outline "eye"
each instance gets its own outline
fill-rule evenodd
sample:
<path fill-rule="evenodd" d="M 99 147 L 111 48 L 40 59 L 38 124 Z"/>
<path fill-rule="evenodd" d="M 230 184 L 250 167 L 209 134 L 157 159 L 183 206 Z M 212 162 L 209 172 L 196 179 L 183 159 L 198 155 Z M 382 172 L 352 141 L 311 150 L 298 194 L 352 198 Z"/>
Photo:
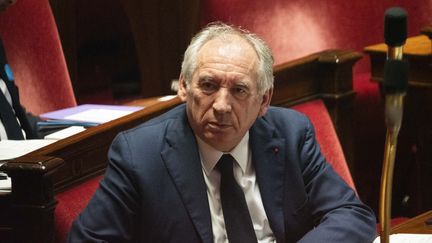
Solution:
<path fill-rule="evenodd" d="M 209 80 L 201 80 L 199 83 L 199 87 L 203 93 L 210 94 L 214 92 L 218 89 L 218 84 L 213 81 Z"/>
<path fill-rule="evenodd" d="M 232 88 L 232 92 L 235 97 L 239 99 L 244 99 L 248 97 L 250 92 L 249 91 L 248 87 L 244 86 L 236 86 Z"/>

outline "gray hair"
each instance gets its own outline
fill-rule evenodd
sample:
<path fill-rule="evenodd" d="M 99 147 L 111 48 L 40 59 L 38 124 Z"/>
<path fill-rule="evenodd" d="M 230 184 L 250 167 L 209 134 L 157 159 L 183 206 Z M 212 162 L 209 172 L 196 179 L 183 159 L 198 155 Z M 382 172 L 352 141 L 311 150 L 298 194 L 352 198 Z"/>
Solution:
<path fill-rule="evenodd" d="M 181 72 L 185 81 L 187 88 L 197 67 L 197 59 L 198 53 L 203 45 L 209 41 L 215 39 L 221 39 L 226 36 L 231 35 L 237 36 L 247 41 L 254 49 L 257 54 L 259 62 L 257 72 L 258 79 L 257 82 L 257 88 L 259 93 L 262 94 L 273 87 L 274 80 L 273 71 L 273 63 L 274 61 L 271 50 L 263 40 L 255 34 L 243 29 L 218 22 L 212 23 L 198 33 L 192 38 L 191 42 L 185 52 L 181 68 Z"/>

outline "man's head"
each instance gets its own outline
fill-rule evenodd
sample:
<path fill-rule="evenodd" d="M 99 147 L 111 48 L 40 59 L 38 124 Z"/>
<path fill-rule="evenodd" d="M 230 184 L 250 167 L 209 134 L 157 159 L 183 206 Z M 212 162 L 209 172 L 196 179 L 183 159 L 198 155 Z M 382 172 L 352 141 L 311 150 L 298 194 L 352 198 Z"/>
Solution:
<path fill-rule="evenodd" d="M 186 51 L 182 65 L 182 71 L 180 78 L 179 97 L 186 102 L 189 122 L 195 134 L 208 144 L 221 151 L 229 151 L 236 146 L 258 117 L 264 115 L 270 103 L 273 89 L 273 57 L 265 42 L 255 35 L 243 30 L 223 24 L 213 24 L 203 30 L 195 36 Z"/>

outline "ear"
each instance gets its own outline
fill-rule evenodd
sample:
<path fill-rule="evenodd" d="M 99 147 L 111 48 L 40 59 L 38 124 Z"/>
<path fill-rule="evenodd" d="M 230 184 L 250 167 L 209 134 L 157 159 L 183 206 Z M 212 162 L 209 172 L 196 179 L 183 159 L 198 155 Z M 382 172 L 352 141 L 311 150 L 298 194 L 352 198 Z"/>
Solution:
<path fill-rule="evenodd" d="M 269 106 L 270 106 L 271 99 L 273 94 L 273 88 L 271 88 L 263 94 L 262 101 L 260 108 L 260 110 L 258 116 L 260 117 L 265 115 L 267 111 Z"/>
<path fill-rule="evenodd" d="M 179 80 L 179 84 L 177 93 L 181 101 L 185 102 L 187 97 L 187 89 L 186 84 L 184 79 L 183 74 L 180 74 Z"/>

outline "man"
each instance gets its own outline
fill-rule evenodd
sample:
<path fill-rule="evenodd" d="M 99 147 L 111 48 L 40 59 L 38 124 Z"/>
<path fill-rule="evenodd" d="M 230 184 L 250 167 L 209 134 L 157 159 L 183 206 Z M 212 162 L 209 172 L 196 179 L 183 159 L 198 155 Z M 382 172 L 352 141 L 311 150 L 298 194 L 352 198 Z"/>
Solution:
<path fill-rule="evenodd" d="M 69 242 L 281 242 L 372 242 L 375 237 L 375 218 L 371 210 L 360 202 L 351 188 L 335 173 L 322 156 L 316 143 L 312 126 L 306 117 L 289 109 L 269 107 L 273 89 L 273 59 L 270 50 L 263 41 L 251 33 L 223 24 L 213 24 L 203 30 L 195 36 L 185 53 L 179 83 L 178 95 L 186 103 L 136 128 L 122 133 L 114 140 L 109 153 L 109 165 L 104 178 L 88 206 L 75 221 L 69 236 Z"/>

